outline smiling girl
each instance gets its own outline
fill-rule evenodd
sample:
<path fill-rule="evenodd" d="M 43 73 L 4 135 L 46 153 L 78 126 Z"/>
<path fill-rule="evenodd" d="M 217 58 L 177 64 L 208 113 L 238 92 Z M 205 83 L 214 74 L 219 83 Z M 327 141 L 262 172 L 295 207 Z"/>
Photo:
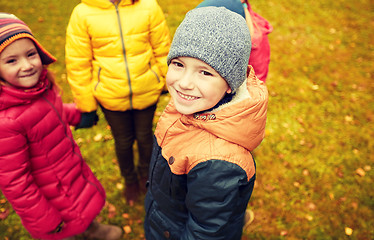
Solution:
<path fill-rule="evenodd" d="M 34 37 L 26 24 L 13 15 L 5 13 L 0 13 L 0 185 L 0 189 L 15 211 L 19 215 L 24 226 L 35 239 L 74 239 L 75 235 L 82 233 L 89 239 L 101 239 L 112 240 L 119 239 L 122 234 L 121 228 L 115 226 L 100 224 L 94 220 L 101 210 L 105 203 L 105 192 L 102 186 L 83 159 L 78 146 L 74 140 L 69 125 L 79 125 L 81 121 L 81 114 L 74 104 L 63 104 L 56 85 L 46 66 L 56 61 L 54 57 L 42 47 Z"/>

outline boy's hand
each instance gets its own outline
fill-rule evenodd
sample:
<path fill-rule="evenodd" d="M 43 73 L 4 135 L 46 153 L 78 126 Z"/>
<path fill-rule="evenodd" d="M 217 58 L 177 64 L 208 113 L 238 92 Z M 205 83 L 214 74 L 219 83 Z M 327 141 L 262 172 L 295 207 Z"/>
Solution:
<path fill-rule="evenodd" d="M 97 123 L 99 119 L 97 113 L 96 115 L 96 111 L 91 111 L 93 112 L 86 112 L 82 113 L 81 117 L 81 121 L 80 122 L 75 128 L 75 130 L 82 128 L 89 128 L 97 124 Z"/>

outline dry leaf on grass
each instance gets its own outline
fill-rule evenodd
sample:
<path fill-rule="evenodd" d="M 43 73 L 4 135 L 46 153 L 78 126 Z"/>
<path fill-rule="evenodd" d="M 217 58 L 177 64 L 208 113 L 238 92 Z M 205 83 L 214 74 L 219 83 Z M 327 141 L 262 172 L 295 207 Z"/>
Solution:
<path fill-rule="evenodd" d="M 358 168 L 357 170 L 356 168 L 356 173 L 360 176 L 362 177 L 365 176 L 366 173 L 365 172 L 362 168 Z"/>
<path fill-rule="evenodd" d="M 354 230 L 348 227 L 345 227 L 345 234 L 349 236 L 352 235 L 353 231 Z"/>
<path fill-rule="evenodd" d="M 131 233 L 132 231 L 131 227 L 128 225 L 127 225 L 123 227 L 124 232 L 127 234 Z"/>
<path fill-rule="evenodd" d="M 93 137 L 93 140 L 96 142 L 100 141 L 103 137 L 104 136 L 100 133 L 98 134 L 97 135 Z"/>

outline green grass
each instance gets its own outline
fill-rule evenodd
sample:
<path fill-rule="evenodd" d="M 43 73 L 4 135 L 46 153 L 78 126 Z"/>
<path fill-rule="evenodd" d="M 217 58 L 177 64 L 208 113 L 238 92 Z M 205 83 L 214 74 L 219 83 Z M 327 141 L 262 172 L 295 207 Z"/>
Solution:
<path fill-rule="evenodd" d="M 269 20 L 275 29 L 269 36 L 271 47 L 271 63 L 267 83 L 270 94 L 266 138 L 254 153 L 257 161 L 257 180 L 250 207 L 255 213 L 255 220 L 248 230 L 244 231 L 243 239 L 374 239 L 374 193 L 373 189 L 374 169 L 374 107 L 373 100 L 374 86 L 373 77 L 374 33 L 374 6 L 370 0 L 347 1 L 343 0 L 328 0 L 319 2 L 296 0 L 259 0 L 252 3 L 254 10 Z M 120 176 L 114 153 L 113 140 L 101 111 L 99 124 L 91 129 L 74 131 L 75 137 L 85 158 L 107 190 L 108 202 L 100 217 L 103 222 L 132 227 L 132 231 L 122 239 L 143 239 L 142 219 L 145 213 L 141 202 L 132 208 L 127 206 L 122 196 L 123 181 Z M 60 1 L 54 0 L 24 1 L 1 1 L 0 10 L 13 13 L 29 24 L 38 39 L 59 61 L 51 66 L 64 90 L 64 102 L 72 102 L 70 89 L 66 82 L 64 59 L 65 30 L 72 9 L 80 1 L 76 0 Z M 21 225 L 18 217 L 0 194 L 0 213 L 7 209 L 11 212 L 6 219 L 0 221 L 0 239 L 30 239 L 29 235 Z M 200 1 L 160 0 L 160 4 L 164 10 L 172 35 L 188 10 L 197 5 Z M 160 101 L 155 122 L 168 100 L 168 96 L 163 96 Z M 346 227 L 354 230 L 350 236 L 345 233 Z M 100 133 L 103 137 L 98 141 L 93 140 Z M 358 174 L 356 169 L 362 169 L 365 174 Z"/>

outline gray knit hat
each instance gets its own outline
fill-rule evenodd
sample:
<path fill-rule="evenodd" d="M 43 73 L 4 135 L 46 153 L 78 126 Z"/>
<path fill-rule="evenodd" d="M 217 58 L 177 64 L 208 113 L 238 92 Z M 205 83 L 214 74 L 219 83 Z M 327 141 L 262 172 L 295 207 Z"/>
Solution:
<path fill-rule="evenodd" d="M 226 80 L 232 91 L 234 93 L 245 80 L 251 47 L 251 40 L 248 26 L 242 16 L 223 7 L 203 7 L 194 9 L 188 12 L 184 19 L 175 32 L 173 40 L 167 59 L 168 66 L 172 59 L 179 57 L 191 57 L 199 59 L 210 65 L 214 69 Z"/>

